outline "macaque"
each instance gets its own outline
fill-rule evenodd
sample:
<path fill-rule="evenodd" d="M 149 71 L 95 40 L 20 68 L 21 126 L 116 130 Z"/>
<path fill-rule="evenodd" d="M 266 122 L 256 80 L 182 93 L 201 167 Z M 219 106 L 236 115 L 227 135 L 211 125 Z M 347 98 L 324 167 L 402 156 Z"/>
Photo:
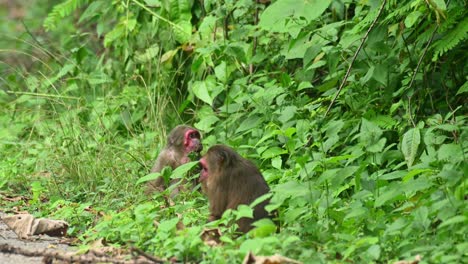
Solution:
<path fill-rule="evenodd" d="M 191 161 L 189 155 L 190 153 L 194 152 L 198 157 L 203 148 L 200 132 L 196 129 L 192 127 L 184 125 L 179 125 L 172 130 L 168 136 L 167 143 L 164 149 L 160 152 L 152 169 L 151 170 L 152 173 L 161 172 L 164 167 L 169 166 L 173 169 Z M 164 191 L 167 187 L 162 176 L 161 176 L 156 179 L 147 183 L 146 193 L 150 194 L 156 191 Z M 177 182 L 175 178 L 170 184 Z"/>
<path fill-rule="evenodd" d="M 208 196 L 210 213 L 209 221 L 213 221 L 221 218 L 222 214 L 228 209 L 237 209 L 238 205 L 243 204 L 249 205 L 259 197 L 269 192 L 269 187 L 257 167 L 250 161 L 241 156 L 229 147 L 222 145 L 214 145 L 207 152 L 200 160 L 201 170 L 199 180 L 201 183 L 202 191 Z M 268 213 L 264 207 L 269 203 L 268 199 L 254 207 L 253 214 L 253 219 L 249 218 L 242 218 L 238 220 L 239 231 L 245 233 L 252 229 L 251 224 L 257 220 L 269 217 Z"/>

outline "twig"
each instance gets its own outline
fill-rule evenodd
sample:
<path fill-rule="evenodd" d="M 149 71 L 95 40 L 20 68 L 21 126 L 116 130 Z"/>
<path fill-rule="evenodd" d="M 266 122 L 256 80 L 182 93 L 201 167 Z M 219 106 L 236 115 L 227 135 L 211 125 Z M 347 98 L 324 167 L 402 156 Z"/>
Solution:
<path fill-rule="evenodd" d="M 132 247 L 131 250 L 144 257 L 150 260 L 155 263 L 163 263 L 164 261 L 160 259 L 155 257 L 148 254 L 142 250 L 138 248 L 134 247 Z"/>
<path fill-rule="evenodd" d="M 430 39 L 427 44 L 420 58 L 416 67 L 409 85 L 407 89 L 406 90 L 410 89 L 415 79 L 420 66 L 421 66 L 423 59 L 425 56 L 429 47 L 432 42 L 434 38 L 438 28 L 439 28 L 439 25 L 436 25 Z"/>
<path fill-rule="evenodd" d="M 259 21 L 259 0 L 256 0 L 256 4 L 254 16 L 254 25 L 257 26 Z M 255 57 L 257 48 L 258 42 L 257 36 L 255 35 L 253 40 L 252 57 L 252 58 Z M 249 72 L 250 76 L 254 71 L 254 67 L 252 63 L 250 63 L 249 66 Z"/>
<path fill-rule="evenodd" d="M 345 76 L 342 82 L 330 104 L 324 116 L 328 116 L 327 115 L 331 109 L 332 106 L 336 100 L 342 89 L 347 81 L 347 79 L 349 76 L 352 67 L 357 57 L 357 56 L 361 50 L 369 34 L 376 24 L 382 12 L 387 1 L 385 0 L 384 0 L 381 5 L 379 9 L 378 13 L 368 30 L 362 39 L 361 43 L 354 55 L 345 75 Z"/>

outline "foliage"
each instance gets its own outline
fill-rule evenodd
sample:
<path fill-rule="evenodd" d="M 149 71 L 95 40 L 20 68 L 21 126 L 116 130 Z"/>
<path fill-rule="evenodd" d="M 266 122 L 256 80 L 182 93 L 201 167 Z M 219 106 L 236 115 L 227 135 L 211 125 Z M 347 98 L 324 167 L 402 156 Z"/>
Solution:
<path fill-rule="evenodd" d="M 264 1 L 194 1 L 148 0 L 115 1 L 97 0 L 93 1 L 63 1 L 53 6 L 43 25 L 48 33 L 33 27 L 28 35 L 19 35 L 7 24 L 2 29 L 20 44 L 16 54 L 1 48 L 0 131 L 0 188 L 7 193 L 24 193 L 29 200 L 20 205 L 38 213 L 68 220 L 72 225 L 72 235 L 78 235 L 85 245 L 101 239 L 114 244 L 139 247 L 163 258 L 210 263 L 236 263 L 250 250 L 262 256 L 277 253 L 309 263 L 345 262 L 367 263 L 411 259 L 419 253 L 427 263 L 457 263 L 467 258 L 466 161 L 468 129 L 466 124 L 467 60 L 467 10 L 465 0 L 408 1 L 360 1 L 344 0 L 310 1 L 290 0 Z M 273 193 L 269 209 L 278 211 L 279 233 L 266 231 L 270 223 L 259 223 L 259 228 L 246 236 L 234 236 L 234 227 L 222 225 L 250 212 L 246 207 L 227 213 L 219 223 L 205 224 L 208 213 L 206 198 L 197 190 L 180 194 L 171 205 L 162 194 L 144 198 L 141 182 L 155 175 L 146 175 L 165 139 L 166 130 L 180 123 L 193 124 L 203 132 L 205 148 L 217 143 L 228 144 L 259 166 Z M 203 228 L 218 224 L 223 232 L 221 247 L 209 247 L 199 238 Z M 39 5 L 29 5 L 28 13 L 39 13 Z"/>

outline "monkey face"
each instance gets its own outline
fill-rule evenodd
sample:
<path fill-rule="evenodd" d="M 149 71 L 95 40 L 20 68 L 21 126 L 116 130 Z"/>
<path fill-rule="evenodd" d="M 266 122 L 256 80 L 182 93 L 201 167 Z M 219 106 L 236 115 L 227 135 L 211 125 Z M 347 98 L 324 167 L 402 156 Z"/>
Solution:
<path fill-rule="evenodd" d="M 186 152 L 187 153 L 192 152 L 196 152 L 198 153 L 202 151 L 203 147 L 202 143 L 201 142 L 201 138 L 200 133 L 196 130 L 190 129 L 185 132 L 184 139 L 184 145 Z"/>

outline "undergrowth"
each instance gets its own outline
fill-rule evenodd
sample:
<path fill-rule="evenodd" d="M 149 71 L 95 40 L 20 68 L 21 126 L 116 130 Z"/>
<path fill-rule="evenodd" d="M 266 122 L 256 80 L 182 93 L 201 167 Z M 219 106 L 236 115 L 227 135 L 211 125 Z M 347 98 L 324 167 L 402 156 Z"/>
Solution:
<path fill-rule="evenodd" d="M 0 202 L 4 211 L 27 210 L 37 216 L 64 219 L 70 223 L 69 235 L 78 237 L 82 247 L 90 247 L 97 241 L 119 247 L 135 246 L 162 258 L 188 262 L 221 263 L 239 262 L 249 251 L 261 255 L 279 254 L 308 263 L 383 263 L 420 256 L 427 263 L 462 263 L 468 260 L 466 199 L 467 149 L 466 101 L 467 83 L 467 10 L 465 1 L 331 1 L 148 1 L 66 0 L 52 6 L 48 1 L 36 0 L 35 4 L 22 2 L 0 5 L 1 25 L 0 53 L 0 190 L 1 196 L 24 196 L 22 200 L 4 199 Z M 219 223 L 206 223 L 208 212 L 207 200 L 199 189 L 179 194 L 171 203 L 162 194 L 146 197 L 139 179 L 147 175 L 171 128 L 182 123 L 190 124 L 202 131 L 205 148 L 217 143 L 230 145 L 260 168 L 273 193 L 269 209 L 278 211 L 278 233 L 263 224 L 247 235 L 237 236 L 230 222 L 248 212 L 248 207 L 227 213 Z M 220 246 L 208 246 L 200 235 L 203 229 L 215 226 L 221 228 Z M 13 6 L 24 11 L 20 17 L 11 16 Z"/>

